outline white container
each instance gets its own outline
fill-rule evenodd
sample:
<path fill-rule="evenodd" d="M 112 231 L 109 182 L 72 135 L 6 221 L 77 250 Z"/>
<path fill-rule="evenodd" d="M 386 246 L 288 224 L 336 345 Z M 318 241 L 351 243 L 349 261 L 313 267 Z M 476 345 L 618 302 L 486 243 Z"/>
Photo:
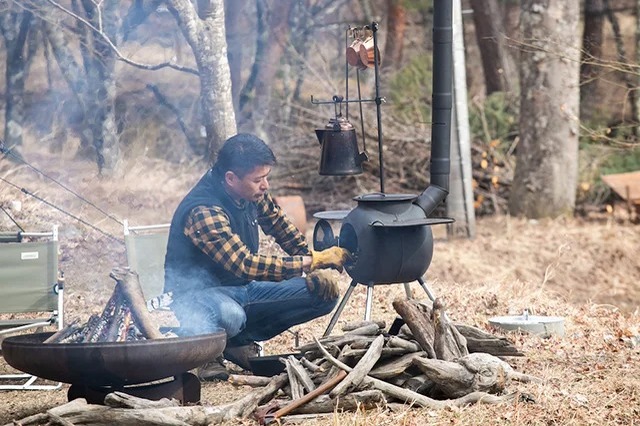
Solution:
<path fill-rule="evenodd" d="M 504 330 L 513 331 L 519 330 L 547 337 L 552 335 L 556 335 L 560 337 L 564 336 L 564 317 L 544 316 L 529 315 L 525 309 L 523 315 L 517 316 L 505 316 L 493 317 L 489 319 L 489 323 L 493 326 Z"/>

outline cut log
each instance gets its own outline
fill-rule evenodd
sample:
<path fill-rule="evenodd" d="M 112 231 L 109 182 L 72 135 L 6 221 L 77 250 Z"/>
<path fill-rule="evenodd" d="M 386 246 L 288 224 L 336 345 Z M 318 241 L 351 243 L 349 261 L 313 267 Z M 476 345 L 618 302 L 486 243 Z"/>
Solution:
<path fill-rule="evenodd" d="M 406 352 L 418 352 L 422 350 L 419 344 L 414 341 L 405 339 L 399 336 L 390 336 L 388 340 L 388 346 L 394 348 L 392 347 L 402 348 L 408 351 Z"/>
<path fill-rule="evenodd" d="M 57 343 L 63 340 L 77 332 L 81 328 L 79 324 L 77 318 L 73 322 L 62 329 L 56 332 L 43 341 L 43 343 Z"/>
<path fill-rule="evenodd" d="M 321 342 L 325 345 L 332 346 L 336 346 L 340 348 L 348 344 L 352 344 L 353 342 L 357 342 L 368 346 L 376 337 L 359 335 L 352 334 L 352 335 L 333 336 L 329 336 L 322 338 Z M 308 343 L 300 346 L 299 350 L 303 353 L 317 349 L 315 343 Z"/>
<path fill-rule="evenodd" d="M 447 397 L 452 398 L 460 397 L 478 391 L 497 393 L 504 390 L 507 380 L 538 381 L 535 377 L 520 373 L 516 373 L 510 365 L 496 357 L 483 353 L 472 353 L 454 362 L 422 358 L 417 358 L 412 361 L 432 381 L 436 384 L 439 391 Z"/>
<path fill-rule="evenodd" d="M 418 307 L 418 303 L 414 300 L 397 299 L 393 302 L 393 306 L 396 311 L 403 319 L 410 329 L 413 336 L 430 358 L 436 358 L 436 356 L 433 345 L 435 333 L 433 325 L 429 320 L 430 312 L 426 312 L 427 306 Z"/>
<path fill-rule="evenodd" d="M 309 374 L 300 361 L 294 356 L 290 355 L 287 359 L 287 363 L 289 363 L 291 367 L 292 372 L 296 375 L 300 383 L 304 388 L 308 392 L 312 392 L 315 388 L 313 381 L 309 375 Z"/>
<path fill-rule="evenodd" d="M 348 332 L 359 328 L 373 324 L 375 324 L 378 328 L 379 329 L 385 329 L 387 324 L 383 321 L 369 321 L 363 320 L 365 321 L 358 321 L 346 323 L 342 328 L 343 332 Z"/>
<path fill-rule="evenodd" d="M 280 358 L 280 362 L 284 363 L 286 369 L 289 382 L 289 385 L 291 393 L 291 399 L 296 400 L 301 398 L 304 394 L 304 387 L 300 382 L 292 367 L 290 362 L 286 359 Z"/>
<path fill-rule="evenodd" d="M 524 356 L 524 354 L 520 351 L 504 337 L 498 337 L 474 327 L 462 324 L 455 324 L 456 329 L 466 338 L 467 343 L 467 347 L 470 353 L 479 352 L 487 353 L 496 356 Z"/>
<path fill-rule="evenodd" d="M 469 354 L 467 346 L 466 340 L 451 323 L 446 314 L 445 307 L 442 302 L 438 297 L 434 302 L 431 317 L 434 327 L 434 343 L 433 343 L 435 354 L 437 359 L 441 359 L 447 361 L 452 361 Z"/>
<path fill-rule="evenodd" d="M 300 360 L 306 369 L 312 372 L 320 372 L 324 371 L 324 368 L 318 364 L 315 363 L 309 360 L 305 357 L 302 357 Z"/>
<path fill-rule="evenodd" d="M 375 323 L 367 324 L 355 329 L 349 331 L 344 334 L 346 335 L 355 335 L 374 336 L 380 333 L 381 331 L 380 327 Z"/>
<path fill-rule="evenodd" d="M 379 359 L 381 354 L 384 343 L 384 337 L 380 335 L 374 341 L 367 352 L 359 361 L 353 369 L 342 382 L 335 387 L 330 393 L 330 397 L 334 398 L 347 392 L 349 388 L 356 389 L 367 375 Z"/>
<path fill-rule="evenodd" d="M 396 357 L 404 355 L 408 352 L 406 348 L 395 348 L 383 347 L 381 354 L 381 358 Z M 367 351 L 367 349 L 355 349 L 351 348 L 350 350 L 343 353 L 345 358 L 359 358 L 363 356 Z"/>
<path fill-rule="evenodd" d="M 421 351 L 407 354 L 378 366 L 370 372 L 370 376 L 380 379 L 389 379 L 397 376 L 405 372 L 407 368 L 413 365 L 413 359 L 419 357 L 426 357 L 426 352 Z"/>
<path fill-rule="evenodd" d="M 367 390 L 356 392 L 343 395 L 337 398 L 332 398 L 328 395 L 323 395 L 295 410 L 294 413 L 299 414 L 333 413 L 337 410 L 346 411 L 355 411 L 365 409 L 384 408 L 386 405 L 386 400 L 383 393 L 379 390 Z M 281 418 L 286 421 L 287 417 Z"/>
<path fill-rule="evenodd" d="M 179 400 L 164 398 L 154 401 L 130 395 L 123 392 L 116 391 L 106 395 L 104 399 L 104 404 L 113 408 L 155 408 L 176 407 L 180 406 Z"/>
<path fill-rule="evenodd" d="M 228 382 L 235 385 L 242 386 L 260 387 L 265 386 L 270 382 L 271 378 L 269 377 L 258 376 L 248 375 L 242 375 L 230 374 L 228 380 Z"/>

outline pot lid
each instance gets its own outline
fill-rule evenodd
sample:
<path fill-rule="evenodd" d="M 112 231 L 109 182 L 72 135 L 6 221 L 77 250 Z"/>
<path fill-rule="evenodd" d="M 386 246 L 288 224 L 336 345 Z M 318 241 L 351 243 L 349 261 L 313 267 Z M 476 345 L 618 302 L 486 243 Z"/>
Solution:
<path fill-rule="evenodd" d="M 341 220 L 345 218 L 350 211 L 351 210 L 332 210 L 328 211 L 317 212 L 313 214 L 313 217 L 317 219 L 334 220 Z"/>
<path fill-rule="evenodd" d="M 417 196 L 413 194 L 399 194 L 377 193 L 368 193 L 370 194 L 365 194 L 354 197 L 353 200 L 360 202 L 392 202 L 407 201 L 411 201 L 417 198 Z"/>

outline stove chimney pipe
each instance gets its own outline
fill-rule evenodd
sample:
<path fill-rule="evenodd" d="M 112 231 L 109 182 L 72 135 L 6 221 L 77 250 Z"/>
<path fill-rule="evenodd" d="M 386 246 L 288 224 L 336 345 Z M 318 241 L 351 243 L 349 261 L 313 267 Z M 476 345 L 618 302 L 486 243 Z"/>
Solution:
<path fill-rule="evenodd" d="M 452 79 L 453 75 L 452 64 L 452 0 L 435 0 L 433 4 L 434 10 L 433 45 L 433 67 L 432 120 L 430 173 L 430 184 L 422 194 L 414 201 L 425 213 L 427 218 L 439 204 L 445 199 L 449 192 L 450 156 L 450 142 L 452 111 Z"/>

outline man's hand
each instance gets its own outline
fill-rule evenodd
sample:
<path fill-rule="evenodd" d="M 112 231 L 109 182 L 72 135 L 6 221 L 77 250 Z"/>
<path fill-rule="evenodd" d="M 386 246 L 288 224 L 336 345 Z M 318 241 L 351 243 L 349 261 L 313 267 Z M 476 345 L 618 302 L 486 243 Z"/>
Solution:
<path fill-rule="evenodd" d="M 346 249 L 337 246 L 333 246 L 322 251 L 312 251 L 312 263 L 311 261 L 310 271 L 313 271 L 317 269 L 330 268 L 335 268 L 342 273 L 344 264 L 349 260 L 353 260 L 350 252 Z"/>
<path fill-rule="evenodd" d="M 332 276 L 332 272 L 326 269 L 322 269 L 308 273 L 305 278 L 307 287 L 310 292 L 317 295 L 324 300 L 329 300 L 336 299 L 339 295 L 338 281 Z"/>

